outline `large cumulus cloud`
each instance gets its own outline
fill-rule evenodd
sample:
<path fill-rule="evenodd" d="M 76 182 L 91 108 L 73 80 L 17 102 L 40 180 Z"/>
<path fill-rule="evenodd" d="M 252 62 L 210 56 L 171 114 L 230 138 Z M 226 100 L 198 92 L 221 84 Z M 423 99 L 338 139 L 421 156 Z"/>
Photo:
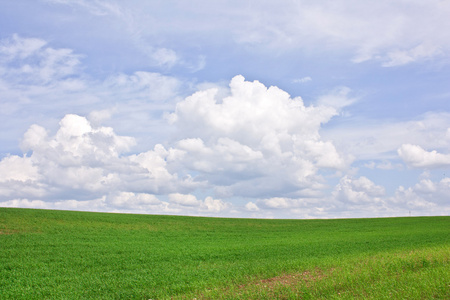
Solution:
<path fill-rule="evenodd" d="M 193 183 L 187 178 L 179 180 L 176 174 L 170 174 L 165 168 L 164 155 L 157 148 L 138 155 L 125 155 L 136 143 L 133 137 L 118 136 L 111 127 L 92 127 L 89 121 L 84 117 L 68 114 L 60 122 L 60 126 L 56 134 L 50 135 L 45 128 L 38 125 L 32 125 L 24 135 L 22 143 L 22 150 L 26 153 L 23 157 L 15 156 L 9 156 L 0 161 L 0 182 L 2 186 L 1 198 L 5 200 L 15 198 L 40 199 L 46 201 L 55 201 L 67 199 L 84 200 L 92 200 L 114 193 L 127 192 L 150 193 L 158 194 L 162 191 L 169 192 L 175 188 L 186 189 Z M 139 202 L 146 197 L 134 197 Z"/>
<path fill-rule="evenodd" d="M 275 196 L 296 195 L 323 188 L 321 178 L 318 173 L 321 168 L 340 170 L 346 168 L 350 161 L 348 157 L 338 152 L 332 143 L 321 138 L 319 131 L 321 126 L 339 113 L 339 105 L 315 105 L 305 106 L 301 98 L 291 98 L 289 94 L 274 86 L 268 88 L 258 81 L 248 82 L 241 76 L 235 76 L 230 83 L 230 95 L 224 98 L 217 97 L 218 89 L 210 89 L 198 92 L 178 103 L 175 112 L 169 116 L 169 120 L 178 128 L 179 140 L 173 148 L 174 156 L 173 163 L 199 174 L 199 178 L 203 178 L 214 185 L 216 192 L 224 196 L 236 196 L 257 197 L 262 195 Z"/>

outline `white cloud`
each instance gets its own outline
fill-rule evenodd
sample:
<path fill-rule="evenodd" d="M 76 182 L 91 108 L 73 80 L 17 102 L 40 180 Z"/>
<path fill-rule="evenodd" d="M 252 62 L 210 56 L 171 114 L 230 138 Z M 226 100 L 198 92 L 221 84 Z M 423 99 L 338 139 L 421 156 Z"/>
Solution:
<path fill-rule="evenodd" d="M 194 172 L 200 172 L 201 178 L 215 184 L 216 191 L 222 196 L 239 195 L 254 196 L 265 192 L 278 193 L 299 191 L 309 189 L 321 189 L 317 172 L 319 168 L 341 169 L 348 166 L 349 160 L 337 151 L 331 142 L 322 140 L 319 133 L 320 127 L 338 113 L 338 105 L 328 106 L 324 104 L 317 106 L 305 106 L 301 98 L 291 99 L 287 93 L 276 87 L 267 88 L 257 81 L 247 82 L 241 75 L 231 79 L 229 95 L 222 99 L 217 99 L 217 89 L 211 89 L 198 92 L 178 103 L 175 112 L 169 116 L 169 120 L 178 127 L 178 134 L 181 138 L 172 151 L 176 157 L 171 163 L 178 164 Z M 345 102 L 345 95 L 339 94 L 340 99 Z"/>
<path fill-rule="evenodd" d="M 397 206 L 389 203 L 386 198 L 386 193 L 384 187 L 377 185 L 366 177 L 353 178 L 349 176 L 343 176 L 338 183 L 333 189 L 330 194 L 312 195 L 298 198 L 288 197 L 275 197 L 258 199 L 257 204 L 260 209 L 258 212 L 261 217 L 266 217 L 303 218 L 353 217 L 364 216 L 392 216 L 398 213 Z"/>
<path fill-rule="evenodd" d="M 261 199 L 257 200 L 259 210 L 257 212 L 254 216 L 265 218 L 326 218 L 331 216 L 338 217 L 342 212 L 342 208 L 338 211 L 336 211 L 336 206 L 337 202 L 333 199 L 325 197 L 311 197 L 299 198 L 277 197 L 273 197 L 271 198 Z"/>
<path fill-rule="evenodd" d="M 34 165 L 31 157 L 21 157 L 13 155 L 3 158 L 0 162 L 0 200 L 6 200 L 13 199 L 17 197 L 29 197 L 27 196 L 44 197 L 46 194 L 46 185 L 41 182 L 43 176 L 39 173 L 39 169 Z"/>
<path fill-rule="evenodd" d="M 349 203 L 358 205 L 377 202 L 381 201 L 381 197 L 385 195 L 385 189 L 381 186 L 375 184 L 370 180 L 363 176 L 359 178 L 355 179 L 345 176 L 344 176 L 336 187 L 332 194 L 334 198 L 340 201 L 345 203 Z"/>
<path fill-rule="evenodd" d="M 159 48 L 159 49 L 154 50 L 151 56 L 159 65 L 172 67 L 179 59 L 175 51 L 174 51 L 170 49 L 163 48 Z"/>
<path fill-rule="evenodd" d="M 283 208 L 281 209 L 291 208 L 293 207 L 292 200 L 286 198 L 276 197 L 274 198 L 267 199 L 260 201 L 260 202 L 264 204 L 267 208 L 272 208 L 278 209 Z"/>
<path fill-rule="evenodd" d="M 177 104 L 175 113 L 170 116 L 171 121 L 176 124 L 183 133 L 192 137 L 206 139 L 206 137 L 228 137 L 240 143 L 251 147 L 260 145 L 262 141 L 272 135 L 282 149 L 285 143 L 289 149 L 289 138 L 293 142 L 294 136 L 303 137 L 309 140 L 317 140 L 321 137 L 318 132 L 321 124 L 328 122 L 331 118 L 337 114 L 337 110 L 333 107 L 323 106 L 318 107 L 312 106 L 304 106 L 302 99 L 298 98 L 291 99 L 287 93 L 276 87 L 267 88 L 257 81 L 248 82 L 241 76 L 235 76 L 230 83 L 231 96 L 221 99 L 216 98 L 217 89 L 212 89 L 198 92 Z"/>
<path fill-rule="evenodd" d="M 161 205 L 162 203 L 155 195 L 143 193 L 121 192 L 116 192 L 118 193 L 111 194 L 106 197 L 106 203 L 114 207 L 125 209 L 135 209 L 138 207 L 142 209 L 147 209 L 157 205 Z"/>
<path fill-rule="evenodd" d="M 75 74 L 80 64 L 80 56 L 73 53 L 72 49 L 63 49 L 65 48 L 56 49 L 49 47 L 45 47 L 47 43 L 43 40 L 34 38 L 23 38 L 15 34 L 9 39 L 2 40 L 0 46 L 0 73 L 4 79 L 7 79 L 17 85 L 26 84 L 45 85 L 50 84 L 55 84 L 56 80 L 60 80 L 64 87 L 70 90 L 77 86 L 76 81 L 68 77 Z"/>
<path fill-rule="evenodd" d="M 110 119 L 115 111 L 117 109 L 111 109 L 95 110 L 90 112 L 88 118 L 89 122 L 95 126 L 99 126 L 101 124 L 105 121 Z"/>
<path fill-rule="evenodd" d="M 153 193 L 168 192 L 179 189 L 186 190 L 193 184 L 190 178 L 178 179 L 177 175 L 167 171 L 164 158 L 169 154 L 162 146 L 157 145 L 154 150 L 136 155 L 125 155 L 135 143 L 134 138 L 116 135 L 111 127 L 92 127 L 85 117 L 74 115 L 67 115 L 61 120 L 59 129 L 54 136 L 50 136 L 44 128 L 34 124 L 24 135 L 22 147 L 25 152 L 32 152 L 29 157 L 8 156 L 0 161 L 0 182 L 2 186 L 2 198 L 24 197 L 30 199 L 40 199 L 48 201 L 62 200 L 75 197 L 79 200 L 91 200 L 115 192 L 119 193 L 113 198 L 115 204 L 126 195 L 118 192 L 135 193 Z M 143 200 L 142 195 L 134 198 L 134 202 Z M 8 171 L 12 163 L 16 166 Z"/>
<path fill-rule="evenodd" d="M 220 213 L 220 212 L 229 210 L 231 208 L 231 204 L 227 202 L 225 202 L 219 199 L 214 199 L 211 197 L 206 197 L 201 206 L 201 211 L 205 211 L 215 213 Z"/>
<path fill-rule="evenodd" d="M 364 168 L 365 167 L 369 169 L 378 169 L 385 170 L 402 169 L 403 164 L 393 164 L 391 161 L 387 160 L 381 160 L 381 161 L 374 162 L 376 161 L 370 161 L 364 164 Z"/>
<path fill-rule="evenodd" d="M 382 64 L 385 67 L 390 67 L 403 65 L 420 60 L 428 59 L 444 54 L 437 46 L 430 46 L 422 44 L 414 48 L 406 50 L 398 50 L 387 53 L 388 60 Z"/>
<path fill-rule="evenodd" d="M 58 154 L 53 159 L 61 161 L 66 160 L 69 165 L 69 161 L 88 161 L 92 160 L 106 162 L 113 158 L 118 158 L 120 153 L 128 151 L 135 143 L 134 139 L 130 137 L 124 137 L 115 135 L 112 128 L 106 127 L 92 128 L 86 118 L 76 115 L 68 114 L 60 122 L 60 127 L 54 138 L 49 139 L 44 128 L 34 124 L 25 134 L 22 143 L 22 149 L 26 152 L 30 150 L 33 151 L 33 155 L 39 155 L 44 158 L 50 153 Z"/>
<path fill-rule="evenodd" d="M 47 43 L 47 42 L 41 39 L 35 38 L 21 38 L 19 35 L 15 34 L 9 39 L 1 40 L 0 47 L 0 53 L 2 57 L 2 61 L 11 61 L 15 59 L 25 59 L 33 55 L 41 50 Z"/>
<path fill-rule="evenodd" d="M 312 78 L 308 76 L 307 76 L 305 77 L 304 77 L 292 80 L 293 83 L 306 83 L 313 80 L 312 79 Z"/>
<path fill-rule="evenodd" d="M 219 199 L 214 199 L 211 197 L 206 197 L 204 201 L 196 199 L 198 198 L 191 194 L 184 194 L 177 193 L 173 194 L 169 194 L 168 198 L 170 203 L 176 205 L 174 207 L 179 206 L 183 207 L 183 211 L 187 211 L 196 214 L 200 212 L 215 213 L 213 214 L 222 213 L 228 211 L 232 206 L 231 204 L 223 201 Z"/>
<path fill-rule="evenodd" d="M 38 200 L 32 200 L 21 198 L 23 199 L 14 199 L 0 202 L 1 207 L 17 207 L 24 208 L 47 209 L 59 209 L 70 210 L 68 209 L 78 210 L 103 211 L 102 205 L 94 205 L 95 201 L 84 201 L 82 202 L 74 200 L 73 201 L 69 200 L 50 203 L 46 201 Z"/>
<path fill-rule="evenodd" d="M 121 165 L 127 165 L 119 156 L 120 153 L 128 151 L 134 144 L 134 138 L 117 136 L 111 128 L 103 127 L 93 128 L 85 118 L 75 115 L 67 115 L 60 121 L 60 128 L 53 137 L 49 136 L 44 128 L 34 124 L 25 134 L 21 145 L 24 151 L 32 151 L 30 158 L 34 167 L 38 169 L 41 178 L 36 181 L 49 185 L 48 194 L 52 194 L 52 190 L 59 189 L 64 193 L 66 189 L 83 190 L 96 194 L 106 191 L 109 185 L 113 184 L 117 181 L 115 169 Z"/>
<path fill-rule="evenodd" d="M 249 202 L 245 205 L 245 209 L 249 211 L 255 212 L 260 210 L 258 206 L 253 202 L 249 201 L 251 202 Z"/>
<path fill-rule="evenodd" d="M 3 158 L 0 162 L 0 175 L 1 181 L 8 181 L 12 180 L 21 181 L 36 180 L 39 176 L 38 169 L 34 166 L 30 157 L 21 157 L 14 155 Z"/>
<path fill-rule="evenodd" d="M 444 176 L 439 182 L 434 182 L 429 179 L 423 179 L 415 185 L 408 188 L 401 186 L 397 189 L 394 196 L 390 200 L 398 207 L 410 210 L 415 215 L 445 215 L 450 213 L 450 207 L 448 204 L 448 196 L 450 192 L 450 178 Z"/>
<path fill-rule="evenodd" d="M 169 197 L 169 201 L 172 203 L 178 204 L 184 206 L 200 206 L 201 202 L 193 195 L 186 195 L 178 193 L 174 194 L 170 194 Z"/>
<path fill-rule="evenodd" d="M 375 184 L 366 177 L 352 178 L 348 176 L 344 176 L 334 188 L 329 195 L 324 194 L 320 195 L 312 195 L 299 198 L 287 197 L 282 197 L 262 198 L 257 200 L 258 214 L 259 217 L 307 218 L 351 217 L 366 216 L 392 216 L 392 211 L 386 211 L 389 207 L 386 200 L 384 187 Z"/>
<path fill-rule="evenodd" d="M 232 172 L 242 172 L 252 164 L 263 158 L 262 152 L 252 150 L 251 148 L 247 146 L 228 138 L 219 138 L 216 144 L 210 148 L 205 146 L 203 141 L 198 138 L 184 139 L 178 142 L 177 149 L 183 158 L 183 164 L 187 166 L 191 169 L 208 173 L 229 171 Z"/>
<path fill-rule="evenodd" d="M 417 145 L 407 144 L 403 144 L 398 150 L 398 154 L 404 161 L 407 165 L 412 167 L 419 168 L 428 168 L 443 167 L 450 166 L 450 154 L 443 154 L 439 153 L 435 150 L 431 151 L 426 151 L 421 147 Z"/>
<path fill-rule="evenodd" d="M 351 91 L 348 87 L 339 87 L 341 88 L 337 88 L 330 93 L 327 94 L 322 96 L 317 100 L 317 104 L 338 109 L 348 106 L 356 102 L 358 100 L 355 98 L 350 98 L 349 95 Z"/>
<path fill-rule="evenodd" d="M 388 217 L 414 215 L 447 215 L 450 211 L 448 203 L 448 194 L 450 190 L 450 178 L 444 178 L 436 183 L 428 179 L 422 179 L 416 184 L 407 188 L 400 186 L 393 195 L 387 195 L 384 187 L 377 185 L 369 179 L 363 176 L 355 178 L 345 175 L 334 188 L 330 195 L 312 198 L 298 198 L 276 197 L 257 200 L 258 217 L 308 218 L 351 217 Z M 253 205 L 245 208 L 250 212 Z"/>

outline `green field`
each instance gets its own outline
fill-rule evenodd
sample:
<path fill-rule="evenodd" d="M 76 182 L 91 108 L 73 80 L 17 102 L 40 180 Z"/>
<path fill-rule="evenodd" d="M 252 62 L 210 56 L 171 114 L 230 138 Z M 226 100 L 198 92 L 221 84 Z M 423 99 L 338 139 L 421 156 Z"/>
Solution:
<path fill-rule="evenodd" d="M 97 213 L 4 208 L 0 208 L 0 299 L 202 299 L 331 299 L 335 298 L 360 299 L 450 299 L 450 217 L 424 217 L 329 220 L 278 220 L 232 219 Z"/>

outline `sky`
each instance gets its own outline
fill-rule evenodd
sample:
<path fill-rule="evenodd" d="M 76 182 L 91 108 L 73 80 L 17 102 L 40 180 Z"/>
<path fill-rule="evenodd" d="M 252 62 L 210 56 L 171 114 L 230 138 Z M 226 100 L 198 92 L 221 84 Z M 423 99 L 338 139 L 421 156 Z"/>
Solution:
<path fill-rule="evenodd" d="M 0 2 L 0 207 L 15 207 L 110 212 L 244 218 L 343 218 L 450 215 L 450 30 L 450 0 L 385 0 L 375 1 L 347 0 L 169 1 L 119 0 L 24 0 Z"/>

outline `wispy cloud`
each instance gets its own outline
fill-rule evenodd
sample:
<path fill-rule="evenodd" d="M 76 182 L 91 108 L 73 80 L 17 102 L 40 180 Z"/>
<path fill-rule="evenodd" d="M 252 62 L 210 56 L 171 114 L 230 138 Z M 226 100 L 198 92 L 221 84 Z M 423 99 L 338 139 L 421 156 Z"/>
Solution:
<path fill-rule="evenodd" d="M 396 66 L 444 57 L 450 48 L 450 35 L 443 29 L 450 25 L 447 17 L 450 12 L 450 5 L 445 1 L 410 2 L 406 4 L 400 1 L 378 1 L 369 5 L 359 1 L 304 1 L 300 2 L 282 1 L 275 4 L 271 1 L 245 2 L 237 2 L 232 5 L 224 2 L 215 3 L 215 10 L 204 10 L 211 6 L 204 1 L 197 1 L 195 13 L 187 4 L 180 3 L 176 6 L 166 3 L 149 3 L 131 2 L 126 5 L 115 1 L 51 0 L 46 0 L 51 3 L 68 5 L 85 9 L 88 13 L 99 16 L 116 18 L 125 25 L 130 36 L 136 46 L 146 53 L 157 64 L 170 67 L 178 63 L 186 63 L 176 50 L 165 47 L 160 47 L 151 41 L 161 39 L 161 32 L 179 38 L 188 35 L 199 38 L 198 32 L 203 32 L 211 38 L 212 31 L 221 34 L 212 38 L 222 39 L 224 43 L 234 43 L 248 45 L 259 51 L 262 45 L 266 51 L 278 53 L 286 51 L 311 50 L 323 53 L 338 51 L 350 52 L 351 60 L 358 63 L 374 60 L 387 67 Z M 211 25 L 206 27 L 201 25 L 195 18 L 199 18 Z M 169 15 L 168 5 L 172 11 Z"/>
<path fill-rule="evenodd" d="M 293 79 L 292 82 L 295 83 L 306 83 L 313 80 L 312 79 L 312 78 L 308 76 L 300 78 L 297 79 Z"/>
<path fill-rule="evenodd" d="M 60 4 L 69 5 L 73 7 L 80 7 L 87 10 L 91 14 L 99 16 L 110 15 L 108 14 L 118 15 L 122 15 L 123 11 L 121 7 L 117 4 L 111 1 L 95 0 L 91 1 L 81 0 L 43 0 L 46 2 L 56 4 Z"/>
<path fill-rule="evenodd" d="M 4 79 L 17 84 L 29 84 L 40 85 L 53 84 L 56 80 L 67 79 L 76 73 L 79 66 L 81 56 L 74 54 L 71 49 L 55 49 L 50 47 L 46 47 L 47 43 L 43 40 L 34 38 L 23 38 L 16 34 L 9 39 L 2 40 L 0 46 L 0 53 L 1 71 Z"/>

